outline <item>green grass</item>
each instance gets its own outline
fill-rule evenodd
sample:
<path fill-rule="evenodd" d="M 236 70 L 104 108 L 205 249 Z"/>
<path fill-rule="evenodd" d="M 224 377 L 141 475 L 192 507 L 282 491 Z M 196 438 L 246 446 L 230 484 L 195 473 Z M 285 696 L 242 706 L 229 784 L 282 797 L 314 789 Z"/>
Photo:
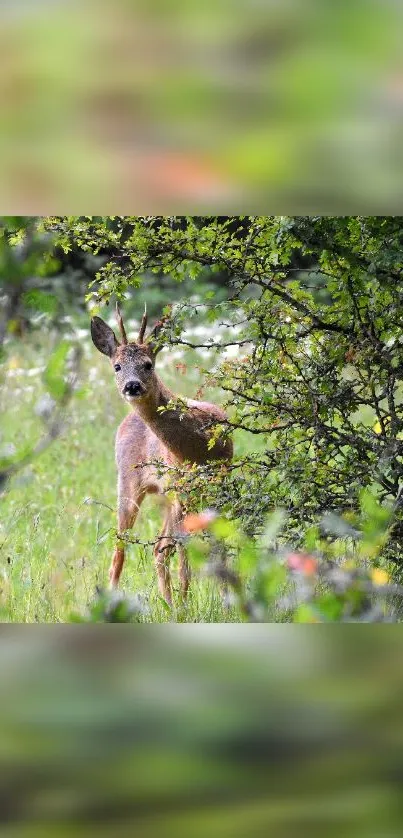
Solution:
<path fill-rule="evenodd" d="M 84 613 L 99 587 L 106 587 L 110 561 L 114 543 L 116 490 L 116 472 L 114 458 L 114 436 L 119 423 L 127 413 L 127 407 L 119 397 L 107 359 L 99 355 L 90 343 L 86 341 L 81 376 L 84 394 L 72 399 L 68 407 L 64 432 L 46 451 L 12 480 L 7 491 L 0 499 L 0 617 L 3 621 L 34 622 L 65 622 L 73 612 Z M 51 351 L 51 338 L 46 336 L 36 336 L 7 347 L 6 361 L 2 367 L 0 449 L 3 453 L 11 443 L 19 450 L 28 443 L 35 443 L 43 432 L 43 424 L 34 411 L 35 405 L 46 390 L 40 372 L 29 376 L 32 370 L 44 365 Z M 186 608 L 182 606 L 178 592 L 176 556 L 172 561 L 175 608 L 170 613 L 158 595 L 151 548 L 129 545 L 120 589 L 130 594 L 141 593 L 149 605 L 149 614 L 142 618 L 146 622 L 184 621 L 209 622 L 237 621 L 237 613 L 223 606 L 219 588 L 214 580 L 195 574 Z M 183 378 L 162 353 L 160 366 L 161 376 L 167 383 L 186 395 L 194 394 L 201 382 L 199 373 L 192 364 Z M 144 503 L 134 531 L 142 541 L 154 541 L 161 523 L 161 512 L 154 498 L 150 497 Z"/>

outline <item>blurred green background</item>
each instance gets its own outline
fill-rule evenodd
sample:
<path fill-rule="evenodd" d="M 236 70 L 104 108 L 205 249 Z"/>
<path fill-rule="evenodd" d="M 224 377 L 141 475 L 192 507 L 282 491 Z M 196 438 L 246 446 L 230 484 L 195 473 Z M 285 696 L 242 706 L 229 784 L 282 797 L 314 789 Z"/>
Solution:
<path fill-rule="evenodd" d="M 2 53 L 0 153 L 0 196 L 3 207 L 15 212 L 85 211 L 126 213 L 238 211 L 273 212 L 392 212 L 401 207 L 403 99 L 402 6 L 392 0 L 352 0 L 336 3 L 313 0 L 204 0 L 133 1 L 116 4 L 106 0 L 67 0 L 26 2 L 7 0 L 1 4 L 0 48 Z"/>
<path fill-rule="evenodd" d="M 395 838 L 401 834 L 402 710 L 401 633 L 398 628 L 352 627 L 337 628 L 232 626 L 144 627 L 55 627 L 3 628 L 0 635 L 1 695 L 0 743 L 0 825 L 3 838 L 52 838 L 56 836 L 176 836 L 250 838 L 302 836 L 306 838 Z"/>

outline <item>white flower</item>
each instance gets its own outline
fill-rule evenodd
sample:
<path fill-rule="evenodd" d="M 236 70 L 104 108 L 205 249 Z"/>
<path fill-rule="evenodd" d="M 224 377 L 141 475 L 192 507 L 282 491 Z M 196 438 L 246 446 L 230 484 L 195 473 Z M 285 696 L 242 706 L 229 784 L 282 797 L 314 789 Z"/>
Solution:
<path fill-rule="evenodd" d="M 52 416 L 56 403 L 47 392 L 41 398 L 36 404 L 34 408 L 34 411 L 36 415 L 44 419 L 48 419 Z"/>
<path fill-rule="evenodd" d="M 1 457 L 7 458 L 10 457 L 14 456 L 16 453 L 16 448 L 14 444 L 13 443 L 9 443 L 5 445 L 1 449 L 0 453 Z"/>

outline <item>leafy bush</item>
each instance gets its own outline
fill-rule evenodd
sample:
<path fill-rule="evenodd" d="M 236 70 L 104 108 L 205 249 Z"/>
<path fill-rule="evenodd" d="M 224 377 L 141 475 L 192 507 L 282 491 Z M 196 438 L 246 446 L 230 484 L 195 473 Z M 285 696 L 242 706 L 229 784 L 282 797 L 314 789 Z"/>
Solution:
<path fill-rule="evenodd" d="M 209 514 L 189 515 L 185 521 L 185 528 L 192 534 L 207 529 L 211 532 L 206 569 L 230 590 L 229 601 L 237 607 L 241 617 L 246 620 L 307 622 L 390 621 L 397 618 L 399 611 L 396 604 L 403 595 L 403 587 L 392 583 L 382 561 L 382 549 L 387 537 L 392 511 L 379 504 L 371 491 L 365 489 L 361 494 L 359 515 L 342 518 L 332 514 L 325 514 L 317 527 L 308 528 L 304 534 L 303 543 L 304 549 L 295 550 L 280 537 L 286 515 L 279 510 L 268 518 L 263 535 L 258 542 L 246 536 L 234 522 Z M 198 535 L 188 544 L 193 563 L 203 566 L 206 560 L 206 543 Z"/>

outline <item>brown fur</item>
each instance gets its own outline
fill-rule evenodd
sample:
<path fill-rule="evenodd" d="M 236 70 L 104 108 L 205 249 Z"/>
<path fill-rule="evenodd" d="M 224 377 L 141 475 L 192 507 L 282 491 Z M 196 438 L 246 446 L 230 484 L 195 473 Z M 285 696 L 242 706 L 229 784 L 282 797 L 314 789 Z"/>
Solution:
<path fill-rule="evenodd" d="M 134 411 L 121 422 L 116 438 L 116 460 L 118 471 L 118 532 L 122 533 L 133 526 L 145 494 L 164 494 L 165 480 L 158 476 L 157 468 L 149 462 L 155 460 L 169 466 L 187 461 L 200 464 L 213 460 L 230 460 L 234 451 L 230 439 L 218 439 L 212 449 L 208 449 L 209 427 L 226 418 L 224 411 L 212 403 L 183 399 L 178 406 L 159 411 L 177 398 L 161 381 L 154 370 L 156 351 L 151 342 L 141 343 L 132 342 L 119 344 L 112 330 L 100 318 L 94 318 L 91 325 L 92 338 L 98 349 L 110 357 L 113 367 L 120 366 L 116 373 L 117 386 L 122 396 L 129 401 Z M 181 534 L 183 513 L 180 503 L 176 500 L 168 504 L 162 531 L 155 545 L 154 554 L 160 594 L 168 604 L 172 604 L 169 558 L 175 547 L 175 536 Z M 190 580 L 190 570 L 184 546 L 178 544 L 179 572 L 182 594 L 186 596 Z M 110 570 L 111 586 L 118 584 L 124 561 L 124 544 L 120 539 L 114 553 Z M 134 382 L 140 391 L 133 397 L 124 390 Z"/>

